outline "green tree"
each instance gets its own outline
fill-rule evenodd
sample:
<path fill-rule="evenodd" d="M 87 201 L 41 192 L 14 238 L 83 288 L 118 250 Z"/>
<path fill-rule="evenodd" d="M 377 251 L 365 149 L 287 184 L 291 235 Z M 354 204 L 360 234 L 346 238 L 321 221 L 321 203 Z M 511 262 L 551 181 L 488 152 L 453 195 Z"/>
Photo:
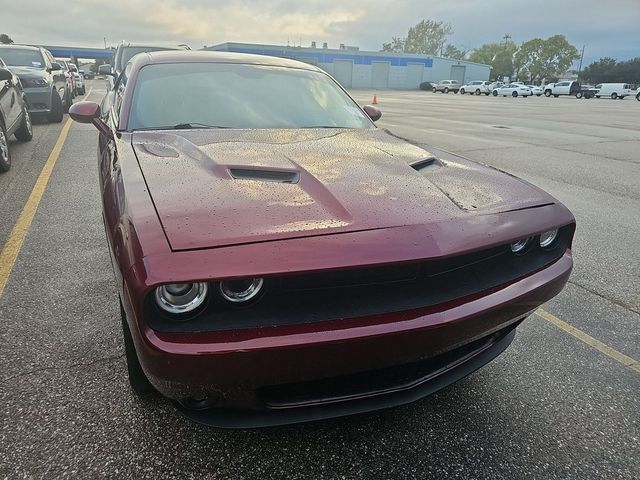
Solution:
<path fill-rule="evenodd" d="M 539 81 L 546 78 L 558 77 L 565 73 L 574 61 L 581 57 L 577 49 L 567 41 L 563 35 L 555 35 L 545 40 L 539 38 L 535 38 L 523 43 L 514 56 L 514 71 L 517 78 L 526 78 L 531 81 Z"/>
<path fill-rule="evenodd" d="M 15 42 L 6 34 L 2 33 L 1 35 L 0 33 L 0 43 L 3 44 L 12 44 Z"/>
<path fill-rule="evenodd" d="M 485 44 L 473 51 L 469 56 L 469 60 L 478 63 L 492 65 L 492 78 L 501 78 L 505 76 L 512 77 L 514 69 L 513 57 L 517 49 L 516 43 L 510 41 L 499 43 L 493 43 Z"/>
<path fill-rule="evenodd" d="M 383 44 L 382 51 L 401 53 L 426 54 L 435 55 L 443 50 L 447 37 L 453 33 L 452 25 L 443 22 L 425 19 L 409 29 L 406 37 L 402 38 L 394 37 L 391 42 Z"/>
<path fill-rule="evenodd" d="M 606 57 L 594 62 L 585 68 L 580 74 L 580 78 L 595 84 L 611 82 L 640 83 L 640 57 L 618 63 L 614 58 Z"/>
<path fill-rule="evenodd" d="M 462 60 L 466 57 L 467 51 L 459 49 L 451 44 L 447 44 L 444 49 L 442 53 L 443 57 L 451 59 Z"/>
<path fill-rule="evenodd" d="M 404 44 L 405 42 L 403 38 L 393 37 L 390 43 L 384 43 L 382 47 L 382 51 L 386 52 L 399 53 L 404 53 Z"/>

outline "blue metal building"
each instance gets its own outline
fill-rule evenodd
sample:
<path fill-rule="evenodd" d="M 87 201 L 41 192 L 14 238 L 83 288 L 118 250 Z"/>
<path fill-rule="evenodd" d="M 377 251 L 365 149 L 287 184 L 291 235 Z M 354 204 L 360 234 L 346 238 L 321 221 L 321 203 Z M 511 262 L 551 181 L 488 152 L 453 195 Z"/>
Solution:
<path fill-rule="evenodd" d="M 271 45 L 232 43 L 224 43 L 206 48 L 210 50 L 267 55 L 292 59 L 316 65 L 329 73 L 346 88 L 381 88 L 414 89 L 423 81 L 435 82 L 445 79 L 454 79 L 463 83 L 474 80 L 488 80 L 490 75 L 490 66 L 466 61 L 449 59 L 432 56 L 363 51 L 353 47 L 343 47 L 339 49 L 319 48 L 295 47 Z"/>

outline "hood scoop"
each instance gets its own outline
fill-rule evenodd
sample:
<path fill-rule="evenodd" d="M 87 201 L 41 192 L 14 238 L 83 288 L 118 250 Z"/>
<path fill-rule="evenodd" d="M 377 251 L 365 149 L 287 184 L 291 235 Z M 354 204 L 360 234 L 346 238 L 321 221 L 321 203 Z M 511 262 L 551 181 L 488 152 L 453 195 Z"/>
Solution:
<path fill-rule="evenodd" d="M 441 166 L 440 161 L 435 157 L 432 156 L 412 163 L 410 165 L 414 170 L 419 171 L 423 170 L 429 167 L 436 166 Z"/>
<path fill-rule="evenodd" d="M 299 172 L 294 170 L 276 170 L 272 169 L 229 167 L 229 172 L 233 179 L 238 180 L 248 180 L 295 184 L 299 182 L 300 178 Z"/>

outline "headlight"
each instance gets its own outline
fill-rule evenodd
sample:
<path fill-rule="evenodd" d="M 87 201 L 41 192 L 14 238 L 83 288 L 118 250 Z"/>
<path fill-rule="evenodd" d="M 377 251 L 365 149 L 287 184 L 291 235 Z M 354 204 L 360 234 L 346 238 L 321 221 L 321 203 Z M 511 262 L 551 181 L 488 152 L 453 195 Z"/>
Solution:
<path fill-rule="evenodd" d="M 155 292 L 155 296 L 158 306 L 168 313 L 177 314 L 181 314 L 191 312 L 200 306 L 206 298 L 208 287 L 207 283 L 201 282 L 195 283 L 180 283 L 164 285 L 156 288 Z"/>
<path fill-rule="evenodd" d="M 33 78 L 35 79 L 21 79 L 21 82 L 25 88 L 32 87 L 40 87 L 45 86 L 47 85 L 47 81 L 43 79 Z"/>
<path fill-rule="evenodd" d="M 547 248 L 553 245 L 558 236 L 558 230 L 556 229 L 545 232 L 540 235 L 539 242 L 541 248 Z"/>
<path fill-rule="evenodd" d="M 511 251 L 516 254 L 520 254 L 524 252 L 530 241 L 531 237 L 526 238 L 513 243 L 510 246 Z"/>
<path fill-rule="evenodd" d="M 251 278 L 249 279 L 230 280 L 220 282 L 219 286 L 220 294 L 228 301 L 235 303 L 239 303 L 246 302 L 256 297 L 260 292 L 264 282 L 262 278 Z"/>

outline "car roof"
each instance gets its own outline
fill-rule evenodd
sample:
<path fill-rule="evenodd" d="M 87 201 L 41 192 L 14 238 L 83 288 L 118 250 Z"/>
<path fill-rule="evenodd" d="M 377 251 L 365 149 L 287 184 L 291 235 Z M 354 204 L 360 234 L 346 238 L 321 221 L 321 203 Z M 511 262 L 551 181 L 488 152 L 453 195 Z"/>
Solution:
<path fill-rule="evenodd" d="M 39 50 L 42 48 L 40 47 L 28 45 L 5 44 L 0 44 L 0 48 L 17 48 L 27 50 Z"/>
<path fill-rule="evenodd" d="M 168 51 L 162 51 L 146 52 L 138 54 L 131 60 L 134 70 L 138 70 L 143 67 L 150 64 L 175 63 L 231 63 L 270 66 L 284 67 L 300 69 L 312 71 L 323 71 L 317 67 L 303 62 L 283 58 L 251 54 L 229 52 L 205 51 L 172 50 Z"/>

